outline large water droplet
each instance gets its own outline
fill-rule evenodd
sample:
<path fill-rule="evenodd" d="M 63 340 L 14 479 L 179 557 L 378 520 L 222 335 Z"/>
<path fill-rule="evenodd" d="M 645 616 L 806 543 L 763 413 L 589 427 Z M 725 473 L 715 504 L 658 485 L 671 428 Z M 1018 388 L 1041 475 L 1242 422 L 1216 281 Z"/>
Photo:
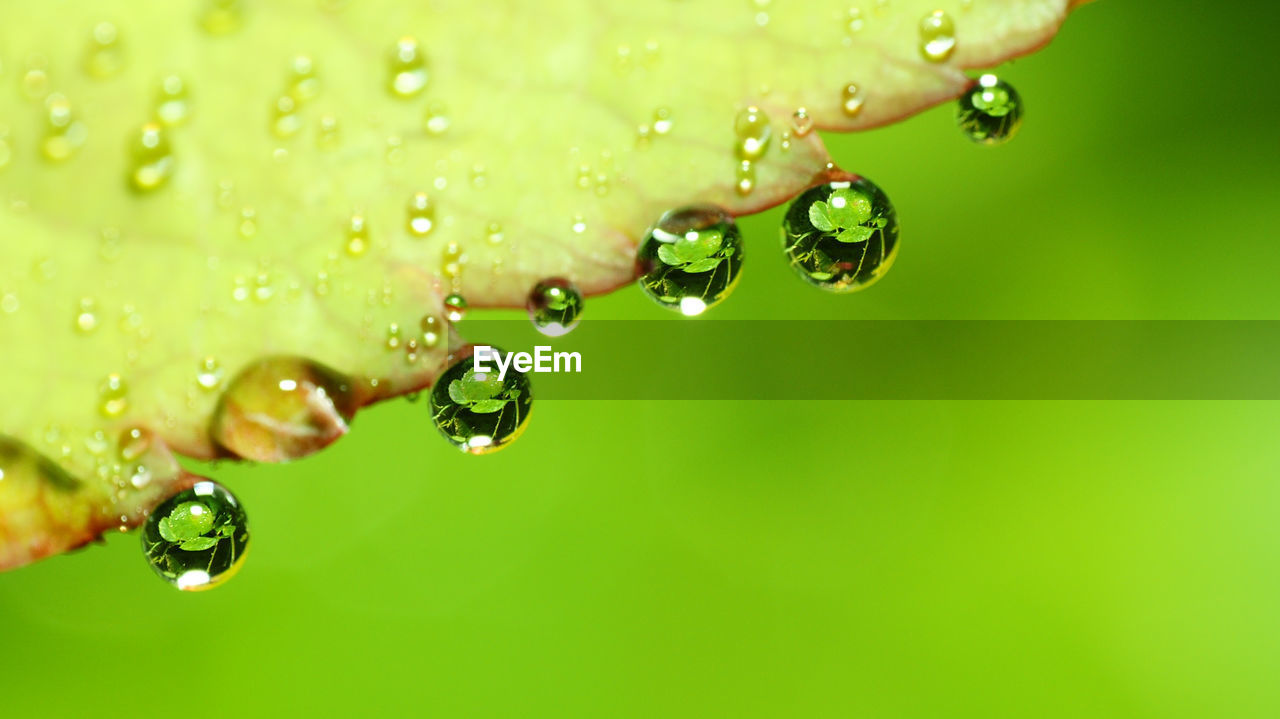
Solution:
<path fill-rule="evenodd" d="M 439 377 L 432 390 L 429 403 L 434 423 L 442 435 L 462 451 L 478 455 L 496 451 L 516 440 L 525 428 L 532 403 L 530 383 L 525 374 L 531 367 L 525 365 L 522 371 L 515 366 L 520 358 L 494 348 L 493 356 L 486 352 L 481 358 L 473 354 L 458 361 Z M 500 356 L 502 363 L 510 363 L 503 377 L 498 368 Z M 485 371 L 476 371 L 477 359 Z"/>
<path fill-rule="evenodd" d="M 543 334 L 552 337 L 561 336 L 573 330 L 579 323 L 584 306 L 582 295 L 574 285 L 562 278 L 553 278 L 539 282 L 532 290 L 527 300 L 526 307 L 529 316 L 535 328 Z"/>
<path fill-rule="evenodd" d="M 666 213 L 648 234 L 638 250 L 637 259 L 640 286 L 646 294 L 663 306 L 689 316 L 697 315 L 726 298 L 736 284 L 743 260 L 743 246 L 739 229 L 731 216 L 715 206 L 696 206 Z"/>
<path fill-rule="evenodd" d="M 768 147 L 772 134 L 772 128 L 768 116 L 761 110 L 755 107 L 747 107 L 740 111 L 735 119 L 734 127 L 737 140 L 735 148 L 737 154 L 740 159 L 749 161 L 758 159 L 764 155 Z"/>
<path fill-rule="evenodd" d="M 936 10 L 921 19 L 919 26 L 919 47 L 921 55 L 928 61 L 938 63 L 943 62 L 950 58 L 956 48 L 955 26 L 954 21 L 949 14 L 941 10 Z"/>
<path fill-rule="evenodd" d="M 170 143 L 162 126 L 157 123 L 148 123 L 129 141 L 128 151 L 130 167 L 128 178 L 130 186 L 136 191 L 146 193 L 162 187 L 169 179 L 173 171 L 174 160 Z"/>
<path fill-rule="evenodd" d="M 415 96 L 425 88 L 428 78 L 426 63 L 423 53 L 416 40 L 411 37 L 402 37 L 393 47 L 389 57 L 389 73 L 388 88 L 395 97 L 408 98 Z"/>
<path fill-rule="evenodd" d="M 960 97 L 957 108 L 957 122 L 962 131 L 974 142 L 986 145 L 997 145 L 1009 141 L 1020 128 L 1024 110 L 1020 96 L 1012 86 L 991 74 L 984 74 L 978 80 L 976 85 Z"/>
<path fill-rule="evenodd" d="M 851 181 L 831 182 L 813 187 L 800 194 L 788 208 L 783 221 L 783 244 L 792 268 L 809 283 L 834 292 L 852 292 L 873 284 L 887 272 L 896 257 L 899 231 L 896 214 L 888 198 L 879 187 L 861 177 Z"/>
<path fill-rule="evenodd" d="M 147 561 L 161 578 L 183 591 L 199 591 L 217 586 L 232 577 L 242 565 L 249 545 L 249 533 L 246 513 L 234 495 L 224 487 L 211 481 L 200 481 L 188 490 L 176 494 L 160 504 L 149 516 L 141 535 L 142 547 Z"/>

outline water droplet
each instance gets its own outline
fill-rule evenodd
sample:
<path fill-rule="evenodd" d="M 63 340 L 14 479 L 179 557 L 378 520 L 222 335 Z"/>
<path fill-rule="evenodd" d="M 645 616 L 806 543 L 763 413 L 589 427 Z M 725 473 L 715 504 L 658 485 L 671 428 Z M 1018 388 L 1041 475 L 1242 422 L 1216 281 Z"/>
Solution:
<path fill-rule="evenodd" d="M 15 313 L 20 307 L 20 301 L 16 294 L 10 292 L 0 295 L 0 311 L 9 314 Z"/>
<path fill-rule="evenodd" d="M 896 214 L 888 198 L 881 189 L 866 179 L 859 178 L 852 181 L 834 182 L 818 185 L 800 194 L 787 209 L 783 224 L 784 249 L 793 269 L 805 280 L 821 288 L 836 292 L 850 292 L 862 289 L 876 282 L 889 270 L 897 255 L 899 230 Z"/>
<path fill-rule="evenodd" d="M 204 13 L 200 16 L 200 24 L 210 35 L 224 35 L 235 31 L 242 25 L 242 15 L 241 0 L 206 0 Z"/>
<path fill-rule="evenodd" d="M 369 246 L 369 232 L 367 224 L 363 216 L 359 214 L 353 214 L 349 221 L 346 236 L 346 250 L 349 256 L 356 257 L 363 255 Z"/>
<path fill-rule="evenodd" d="M 435 225 L 435 209 L 428 196 L 425 192 L 418 192 L 413 195 L 408 204 L 407 217 L 407 229 L 412 236 L 421 238 L 430 234 Z"/>
<path fill-rule="evenodd" d="M 742 196 L 748 195 L 754 190 L 756 183 L 756 174 L 755 165 L 751 161 L 743 160 L 736 169 L 735 176 L 735 189 L 738 194 Z"/>
<path fill-rule="evenodd" d="M 978 79 L 977 84 L 960 97 L 957 109 L 957 123 L 966 136 L 976 143 L 987 145 L 997 145 L 1009 141 L 1020 130 L 1024 109 L 1020 96 L 1012 86 L 991 74 L 984 74 Z"/>
<path fill-rule="evenodd" d="M 140 458 L 149 450 L 152 440 L 151 434 L 141 428 L 135 427 L 123 431 L 118 442 L 118 454 L 120 459 L 125 462 L 133 462 Z"/>
<path fill-rule="evenodd" d="M 499 245 L 504 241 L 505 237 L 504 231 L 501 224 L 495 222 L 489 224 L 486 229 L 486 237 L 488 242 L 492 245 Z"/>
<path fill-rule="evenodd" d="M 424 129 L 430 135 L 435 136 L 439 136 L 447 132 L 451 124 L 445 107 L 440 101 L 434 101 L 428 104 L 424 118 Z"/>
<path fill-rule="evenodd" d="M 804 137 L 811 132 L 814 126 L 814 121 L 805 108 L 801 107 L 796 110 L 792 117 L 792 124 L 796 137 Z"/>
<path fill-rule="evenodd" d="M 768 147 L 772 134 L 772 129 L 768 116 L 762 111 L 755 107 L 747 107 L 740 111 L 735 119 L 734 127 L 737 138 L 736 151 L 739 158 L 743 160 L 756 160 L 764 155 Z"/>
<path fill-rule="evenodd" d="M 241 220 L 237 230 L 239 235 L 244 239 L 249 239 L 256 235 L 257 229 L 257 221 L 255 208 L 249 207 L 244 207 L 241 211 Z"/>
<path fill-rule="evenodd" d="M 223 369 L 217 360 L 212 357 L 207 357 L 198 364 L 196 376 L 196 383 L 203 390 L 211 392 L 221 386 L 223 379 Z"/>
<path fill-rule="evenodd" d="M 89 297 L 84 297 L 79 302 L 75 325 L 77 330 L 83 334 L 90 334 L 98 327 L 98 319 L 95 312 L 96 308 L 96 303 L 94 299 Z"/>
<path fill-rule="evenodd" d="M 842 88 L 841 108 L 845 115 L 849 117 L 856 117 L 861 113 L 865 100 L 863 92 L 859 86 L 850 82 Z"/>
<path fill-rule="evenodd" d="M 431 392 L 429 404 L 435 426 L 447 440 L 466 453 L 477 455 L 490 453 L 510 445 L 525 429 L 532 403 L 530 383 L 525 374 L 514 366 L 514 358 L 495 348 L 493 352 L 512 364 L 501 378 L 496 357 L 471 355 L 457 362 L 439 377 Z M 477 372 L 475 367 L 477 358 L 487 371 Z"/>
<path fill-rule="evenodd" d="M 581 215 L 575 215 L 572 219 L 570 230 L 576 234 L 581 234 L 585 232 L 587 228 L 586 219 Z"/>
<path fill-rule="evenodd" d="M 666 213 L 648 234 L 638 250 L 637 260 L 641 289 L 662 306 L 689 316 L 696 315 L 725 299 L 736 285 L 743 259 L 743 246 L 740 232 L 732 217 L 719 208 L 711 206 L 696 206 Z"/>
<path fill-rule="evenodd" d="M 440 343 L 442 327 L 443 323 L 437 318 L 428 314 L 420 320 L 421 337 L 423 347 L 430 349 L 437 347 Z"/>
<path fill-rule="evenodd" d="M 99 387 L 99 411 L 104 417 L 111 418 L 118 417 L 124 413 L 128 407 L 128 386 L 121 376 L 117 374 L 110 374 L 102 381 Z"/>
<path fill-rule="evenodd" d="M 288 94 L 300 106 L 318 96 L 321 88 L 320 81 L 311 58 L 305 55 L 300 55 L 295 57 L 291 63 L 286 85 Z"/>
<path fill-rule="evenodd" d="M 666 107 L 659 107 L 654 111 L 652 126 L 653 133 L 657 135 L 665 135 L 669 133 L 673 126 L 672 111 Z"/>
<path fill-rule="evenodd" d="M 462 272 L 462 266 L 465 261 L 462 249 L 456 241 L 450 241 L 442 248 L 441 255 L 441 269 L 444 276 L 452 280 L 459 278 Z"/>
<path fill-rule="evenodd" d="M 446 296 L 443 301 L 447 318 L 452 322 L 459 322 L 464 318 L 468 309 L 468 304 L 466 300 L 460 293 L 454 292 Z"/>
<path fill-rule="evenodd" d="M 851 35 L 859 33 L 864 27 L 864 22 L 860 8 L 855 7 L 851 7 L 848 11 L 848 17 L 847 30 Z"/>
<path fill-rule="evenodd" d="M 555 337 L 565 335 L 574 329 L 579 323 L 584 306 L 583 297 L 576 287 L 566 280 L 559 277 L 540 281 L 532 290 L 527 300 L 526 307 L 529 316 L 536 329 L 546 336 Z"/>
<path fill-rule="evenodd" d="M 142 547 L 147 561 L 161 578 L 183 591 L 198 591 L 213 588 L 231 578 L 243 564 L 249 542 L 249 532 L 246 513 L 235 496 L 225 488 L 211 481 L 201 481 L 188 490 L 176 494 L 157 506 L 149 517 L 141 534 Z"/>
<path fill-rule="evenodd" d="M 45 98 L 49 92 L 49 81 L 45 59 L 40 56 L 34 56 L 28 60 L 27 67 L 21 82 L 23 92 L 28 99 L 37 100 Z"/>
<path fill-rule="evenodd" d="M 421 92 L 427 84 L 428 76 L 425 58 L 416 40 L 411 37 L 402 37 L 394 46 L 389 57 L 389 90 L 395 96 L 402 98 L 410 98 Z"/>
<path fill-rule="evenodd" d="M 157 123 L 148 123 L 130 140 L 128 151 L 130 163 L 129 184 L 136 191 L 146 193 L 162 187 L 169 179 L 173 171 L 174 160 L 170 143 L 162 126 Z"/>
<path fill-rule="evenodd" d="M 58 94 L 52 94 L 46 100 L 46 132 L 42 146 L 42 154 L 48 161 L 59 162 L 67 160 L 83 145 L 87 137 L 87 127 L 76 118 L 71 105 L 65 96 Z"/>
<path fill-rule="evenodd" d="M 955 27 L 954 22 L 949 14 L 941 10 L 936 10 L 922 18 L 919 25 L 919 47 L 921 55 L 928 61 L 938 63 L 948 60 L 954 52 L 956 46 Z"/>
<path fill-rule="evenodd" d="M 319 118 L 316 139 L 317 146 L 323 150 L 332 150 L 337 148 L 341 142 L 341 134 L 339 121 L 333 115 L 325 115 Z"/>
<path fill-rule="evenodd" d="M 179 75 L 169 75 L 162 80 L 156 96 L 156 105 L 155 116 L 164 126 L 173 127 L 183 124 L 188 118 L 190 113 L 189 98 L 189 90 L 184 80 Z"/>
<path fill-rule="evenodd" d="M 124 67 L 124 55 L 117 27 L 111 22 L 100 22 L 93 28 L 85 54 L 83 63 L 85 71 L 92 77 L 99 79 L 108 78 L 118 73 Z"/>
<path fill-rule="evenodd" d="M 297 113 L 297 103 L 293 98 L 287 95 L 282 95 L 272 104 L 271 129 L 273 134 L 280 139 L 286 139 L 295 135 L 302 128 L 302 120 L 301 115 Z"/>

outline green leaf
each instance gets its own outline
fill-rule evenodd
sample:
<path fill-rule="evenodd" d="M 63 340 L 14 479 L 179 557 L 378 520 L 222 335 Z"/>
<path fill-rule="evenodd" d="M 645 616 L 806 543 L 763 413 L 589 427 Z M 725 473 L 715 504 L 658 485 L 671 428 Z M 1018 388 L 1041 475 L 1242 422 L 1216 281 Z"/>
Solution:
<path fill-rule="evenodd" d="M 171 521 L 168 517 L 163 517 L 156 523 L 160 534 L 166 541 L 175 543 L 180 541 L 173 529 Z"/>
<path fill-rule="evenodd" d="M 186 540 L 179 545 L 179 548 L 185 551 L 204 551 L 216 545 L 219 540 L 214 537 L 209 537 L 201 536 Z"/>
<path fill-rule="evenodd" d="M 836 230 L 836 223 L 831 213 L 831 209 L 828 203 L 823 201 L 819 201 L 812 204 L 809 209 L 809 217 L 811 224 L 819 230 L 825 232 L 830 232 Z"/>
<path fill-rule="evenodd" d="M 715 269 L 723 260 L 724 258 L 712 257 L 695 261 L 681 268 L 685 273 L 702 273 Z"/>
<path fill-rule="evenodd" d="M 448 386 L 448 394 L 452 401 L 458 404 L 465 404 L 470 401 L 464 391 L 461 380 L 452 380 Z"/>
<path fill-rule="evenodd" d="M 777 204 L 812 184 L 831 160 L 817 132 L 773 144 L 754 164 L 755 188 L 743 197 L 735 189 L 734 117 L 746 105 L 758 104 L 779 134 L 796 108 L 805 106 L 816 125 L 838 133 L 883 125 L 958 95 L 972 84 L 962 69 L 989 66 L 1046 44 L 1068 11 L 1064 0 L 983 0 L 955 16 L 961 43 L 948 63 L 923 62 L 913 27 L 936 6 L 929 0 L 893 0 L 855 37 L 831 18 L 848 17 L 848 0 L 773 3 L 762 26 L 758 7 L 740 0 L 637 4 L 568 0 L 537 2 L 240 2 L 221 23 L 202 23 L 202 14 L 222 3 L 5 0 L 0 42 L 4 87 L 0 94 L 0 333 L 7 348 L 0 388 L 0 436 L 47 453 L 59 472 L 82 484 L 55 497 L 55 473 L 39 462 L 8 468 L 0 493 L 0 569 L 58 553 L 123 524 L 135 527 L 162 500 L 195 481 L 172 456 L 172 447 L 205 460 L 230 451 L 256 460 L 283 461 L 316 451 L 345 434 L 356 407 L 430 386 L 447 363 L 450 341 L 408 344 L 426 316 L 441 318 L 452 275 L 443 257 L 454 242 L 466 260 L 457 286 L 472 308 L 521 306 L 536 281 L 569 275 L 587 295 L 608 292 L 635 280 L 635 247 L 653 221 L 675 206 L 711 202 L 738 216 Z M 58 453 L 139 427 L 154 428 L 143 462 L 152 481 L 135 487 L 89 452 Z M 407 70 L 407 97 L 394 94 L 390 51 L 402 37 L 414 37 L 423 66 Z M 116 25 L 120 52 L 85 56 L 91 32 L 105 18 Z M 181 76 L 187 89 L 183 101 L 158 107 L 159 78 Z M 186 108 L 185 120 L 140 145 L 142 124 L 175 113 Z M 854 116 L 844 113 L 841 90 L 856 81 L 868 100 Z M 128 390 L 108 397 L 99 388 L 116 373 Z M 150 192 L 136 189 L 138 176 L 167 178 Z M 403 338 L 392 350 L 382 339 L 394 324 Z M 711 258 L 702 250 L 672 265 Z"/>
<path fill-rule="evenodd" d="M 861 226 L 857 226 L 852 228 L 840 231 L 835 238 L 842 243 L 854 243 L 863 242 L 869 239 L 873 235 L 875 230 L 871 228 Z"/>
<path fill-rule="evenodd" d="M 841 188 L 836 190 L 828 200 L 831 219 L 839 229 L 850 229 L 870 219 L 872 212 L 871 202 L 861 193 L 848 188 Z"/>
<path fill-rule="evenodd" d="M 468 408 L 469 411 L 479 414 L 485 414 L 498 412 L 507 404 L 508 400 L 502 399 L 484 399 L 471 404 Z"/>
<path fill-rule="evenodd" d="M 684 263 L 678 254 L 674 244 L 661 244 L 658 249 L 658 257 L 664 263 L 670 266 L 678 266 Z"/>

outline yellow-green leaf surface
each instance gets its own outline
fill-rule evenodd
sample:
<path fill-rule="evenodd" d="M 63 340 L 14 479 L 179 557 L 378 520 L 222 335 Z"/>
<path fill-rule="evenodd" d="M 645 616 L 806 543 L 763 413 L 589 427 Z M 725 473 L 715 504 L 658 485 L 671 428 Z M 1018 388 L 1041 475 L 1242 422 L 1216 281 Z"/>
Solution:
<path fill-rule="evenodd" d="M 191 482 L 170 454 L 284 460 L 320 448 L 343 433 L 356 407 L 429 385 L 444 366 L 449 336 L 442 297 L 459 291 L 473 307 L 518 306 L 537 280 L 564 276 L 588 293 L 604 293 L 634 280 L 636 244 L 663 210 L 706 201 L 743 215 L 787 200 L 825 171 L 829 159 L 814 128 L 845 131 L 885 124 L 957 95 L 969 82 L 963 68 L 987 67 L 1045 44 L 1068 12 L 1068 0 L 666 0 L 424 1 L 260 0 L 142 3 L 132 0 L 6 0 L 0 25 L 0 411 L 0 569 L 79 546 L 109 528 L 135 526 L 158 501 Z M 747 107 L 758 107 L 771 130 L 763 150 L 739 147 L 734 122 Z"/>

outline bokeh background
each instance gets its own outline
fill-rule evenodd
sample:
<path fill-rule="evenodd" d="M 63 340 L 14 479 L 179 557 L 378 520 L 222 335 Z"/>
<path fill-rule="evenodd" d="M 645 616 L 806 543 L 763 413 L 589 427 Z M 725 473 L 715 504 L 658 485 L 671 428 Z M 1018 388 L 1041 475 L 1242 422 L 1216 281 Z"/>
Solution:
<path fill-rule="evenodd" d="M 351 436 L 320 455 L 285 467 L 196 466 L 234 488 L 250 512 L 255 545 L 241 575 L 215 592 L 182 596 L 150 575 L 133 535 L 0 576 L 0 715 L 7 717 L 180 715 L 186 717 L 283 716 L 311 713 L 480 717 L 1280 717 L 1280 441 L 1280 405 L 1258 402 L 539 402 L 526 435 L 509 450 L 482 459 L 458 455 L 433 433 L 425 404 L 399 401 L 362 413 Z M 1275 44 L 1280 11 L 1268 3 L 1110 0 L 1083 7 L 1046 51 L 1002 68 L 1029 105 L 1024 132 L 1007 147 L 987 151 L 962 139 L 946 106 L 887 129 L 829 140 L 838 162 L 886 187 L 903 221 L 903 252 L 889 276 L 871 291 L 841 298 L 803 286 L 774 252 L 779 211 L 743 221 L 752 248 L 739 290 L 711 319 L 1273 319 L 1280 315 L 1280 152 Z M 591 301 L 587 318 L 650 318 L 659 312 L 634 288 Z M 732 370 L 751 383 L 747 361 Z"/>

